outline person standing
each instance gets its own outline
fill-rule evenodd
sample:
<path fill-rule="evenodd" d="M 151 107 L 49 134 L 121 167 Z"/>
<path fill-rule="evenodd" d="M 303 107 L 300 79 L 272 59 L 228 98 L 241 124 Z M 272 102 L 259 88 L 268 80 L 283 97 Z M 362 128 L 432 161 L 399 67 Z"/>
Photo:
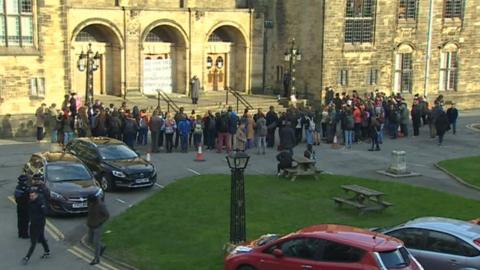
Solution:
<path fill-rule="evenodd" d="M 90 263 L 90 265 L 94 265 L 100 263 L 100 258 L 103 254 L 106 248 L 101 242 L 101 237 L 103 224 L 109 219 L 109 213 L 102 198 L 96 194 L 88 196 L 88 206 L 87 225 L 89 229 L 88 238 L 89 242 L 93 245 L 95 249 L 94 258 Z"/>
<path fill-rule="evenodd" d="M 345 148 L 350 149 L 352 145 L 353 140 L 354 124 L 354 118 L 350 107 L 349 105 L 345 111 L 344 118 L 344 132 Z"/>
<path fill-rule="evenodd" d="M 178 112 L 175 114 L 174 119 L 177 124 L 179 123 L 182 118 L 186 118 L 187 117 L 184 113 L 184 108 L 182 107 L 180 107 Z M 175 131 L 175 141 L 174 148 L 177 149 L 179 142 L 180 137 L 180 133 L 177 126 L 176 130 Z"/>
<path fill-rule="evenodd" d="M 434 125 L 435 125 L 436 133 L 438 137 L 438 145 L 441 146 L 443 142 L 443 138 L 445 133 L 450 129 L 449 123 L 447 115 L 444 111 L 440 109 L 437 117 L 436 118 Z"/>
<path fill-rule="evenodd" d="M 269 111 L 266 115 L 266 124 L 268 129 L 267 134 L 266 141 L 267 139 L 267 147 L 269 148 L 273 148 L 275 144 L 275 134 L 279 119 L 277 114 L 274 109 L 274 106 L 270 106 Z"/>
<path fill-rule="evenodd" d="M 183 153 L 187 153 L 188 151 L 188 140 L 191 129 L 191 125 L 189 119 L 185 118 L 181 118 L 179 123 L 178 124 L 178 131 L 180 132 L 181 150 Z"/>
<path fill-rule="evenodd" d="M 280 129 L 279 133 L 280 141 L 280 148 L 283 150 L 288 151 L 293 157 L 293 148 L 294 148 L 296 144 L 296 140 L 295 133 L 289 121 L 287 121 L 284 127 Z"/>
<path fill-rule="evenodd" d="M 407 136 L 409 135 L 408 130 L 409 115 L 410 115 L 406 102 L 402 102 L 399 108 L 400 112 L 400 121 L 399 121 L 401 133 L 404 137 L 409 137 Z"/>
<path fill-rule="evenodd" d="M 192 104 L 198 104 L 198 102 L 200 91 L 200 82 L 197 76 L 195 74 L 192 79 L 190 83 L 191 90 L 191 94 Z"/>
<path fill-rule="evenodd" d="M 72 92 L 69 101 L 69 106 L 71 113 L 74 119 L 77 114 L 77 104 L 76 93 L 74 92 Z"/>
<path fill-rule="evenodd" d="M 173 144 L 173 135 L 176 129 L 177 129 L 176 122 L 172 117 L 170 112 L 167 112 L 166 118 L 162 127 L 163 132 L 164 130 L 166 141 L 166 150 L 167 154 L 172 152 Z"/>
<path fill-rule="evenodd" d="M 371 139 L 371 148 L 367 151 L 380 151 L 379 142 L 379 134 L 381 129 L 380 125 L 379 118 L 378 116 L 371 118 L 371 123 L 369 127 L 369 131 Z"/>
<path fill-rule="evenodd" d="M 45 110 L 46 104 L 44 103 L 42 103 L 40 107 L 37 109 L 35 114 L 36 118 L 36 125 L 37 129 L 36 136 L 39 143 L 42 139 L 43 141 L 44 133 L 45 119 L 46 115 Z"/>
<path fill-rule="evenodd" d="M 47 114 L 47 119 L 50 135 L 50 142 L 52 143 L 56 143 L 57 141 L 57 123 L 56 119 L 57 115 L 56 104 L 54 103 L 53 102 L 49 108 L 48 107 Z"/>
<path fill-rule="evenodd" d="M 123 139 L 125 143 L 126 144 L 132 149 L 134 149 L 135 140 L 137 135 L 138 129 L 138 125 L 136 120 L 130 115 L 130 111 L 128 109 L 125 113 L 126 118 L 125 119 L 125 125 L 123 131 Z"/>
<path fill-rule="evenodd" d="M 459 114 L 457 108 L 456 108 L 454 103 L 453 102 L 448 110 L 447 108 L 447 116 L 452 129 L 454 136 L 456 133 L 456 124 Z"/>
<path fill-rule="evenodd" d="M 161 129 L 162 125 L 162 120 L 158 114 L 158 110 L 154 110 L 151 118 L 150 119 L 149 125 L 151 137 L 151 152 L 154 153 L 158 153 L 159 151 L 158 147 L 159 147 L 158 141 L 159 137 L 159 133 Z"/>
<path fill-rule="evenodd" d="M 234 150 L 243 152 L 245 151 L 246 141 L 247 143 L 246 130 L 245 123 L 241 122 L 239 126 L 236 131 L 235 137 L 236 141 L 235 146 L 236 144 L 236 149 Z"/>
<path fill-rule="evenodd" d="M 412 105 L 411 114 L 413 130 L 413 136 L 419 136 L 419 130 L 421 123 L 422 115 L 422 111 L 420 106 L 418 100 L 414 100 L 414 104 Z"/>
<path fill-rule="evenodd" d="M 26 256 L 22 260 L 23 264 L 27 264 L 29 260 L 35 249 L 37 242 L 41 243 L 44 250 L 44 254 L 40 257 L 43 259 L 50 257 L 50 251 L 45 235 L 46 211 L 47 211 L 46 198 L 43 197 L 43 192 L 39 190 L 31 190 L 29 194 L 29 203 L 28 208 L 30 223 L 30 229 L 29 229 L 31 244 Z"/>
<path fill-rule="evenodd" d="M 28 210 L 29 196 L 28 189 L 29 189 L 27 184 L 28 178 L 26 175 L 23 174 L 18 177 L 18 183 L 15 190 L 14 195 L 15 201 L 17 205 L 17 218 L 18 238 L 29 238 L 29 231 L 28 233 L 29 225 L 29 214 Z"/>
<path fill-rule="evenodd" d="M 255 125 L 255 136 L 257 139 L 257 154 L 261 154 L 265 155 L 266 151 L 266 138 L 268 131 L 265 117 L 264 116 L 262 112 L 257 115 L 257 119 Z"/>

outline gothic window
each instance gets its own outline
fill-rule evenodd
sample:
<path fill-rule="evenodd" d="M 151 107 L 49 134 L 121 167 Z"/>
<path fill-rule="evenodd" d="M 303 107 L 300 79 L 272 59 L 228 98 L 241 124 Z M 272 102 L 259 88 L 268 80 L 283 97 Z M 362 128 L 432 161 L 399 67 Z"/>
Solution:
<path fill-rule="evenodd" d="M 375 0 L 347 0 L 346 14 L 345 37 L 345 43 L 369 43 L 373 42 L 374 35 Z"/>
<path fill-rule="evenodd" d="M 402 45 L 398 50 L 396 54 L 395 67 L 395 82 L 394 89 L 396 93 L 401 92 L 408 93 L 412 93 L 413 83 L 413 48 L 407 45 Z"/>
<path fill-rule="evenodd" d="M 31 0 L 0 0 L 0 46 L 13 47 L 28 47 L 33 46 L 33 9 Z"/>
<path fill-rule="evenodd" d="M 398 15 L 399 19 L 416 19 L 417 11 L 417 0 L 400 0 L 399 5 Z"/>
<path fill-rule="evenodd" d="M 463 12 L 463 10 L 464 0 L 444 0 L 444 18 L 462 18 Z"/>
<path fill-rule="evenodd" d="M 458 69 L 459 65 L 458 60 L 458 49 L 455 45 L 451 44 L 444 47 L 441 53 L 440 58 L 440 70 L 439 91 L 457 91 L 458 77 Z"/>

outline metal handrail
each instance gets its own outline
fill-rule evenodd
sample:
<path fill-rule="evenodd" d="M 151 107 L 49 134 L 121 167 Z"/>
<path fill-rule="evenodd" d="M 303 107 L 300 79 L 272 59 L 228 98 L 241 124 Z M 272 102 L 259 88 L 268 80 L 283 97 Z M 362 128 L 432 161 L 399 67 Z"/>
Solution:
<path fill-rule="evenodd" d="M 228 87 L 226 91 L 226 104 L 228 105 L 229 92 L 230 93 L 236 98 L 236 110 L 238 113 L 239 109 L 239 103 L 241 103 L 247 108 L 251 110 L 252 109 L 254 109 L 254 107 L 247 101 L 245 97 L 242 96 L 239 92 L 235 90 L 231 87 Z"/>
<path fill-rule="evenodd" d="M 167 103 L 167 112 L 170 112 L 170 109 L 171 107 L 176 114 L 180 109 L 180 108 L 165 92 L 161 90 L 157 90 L 158 96 L 158 106 L 160 106 L 160 99 Z"/>

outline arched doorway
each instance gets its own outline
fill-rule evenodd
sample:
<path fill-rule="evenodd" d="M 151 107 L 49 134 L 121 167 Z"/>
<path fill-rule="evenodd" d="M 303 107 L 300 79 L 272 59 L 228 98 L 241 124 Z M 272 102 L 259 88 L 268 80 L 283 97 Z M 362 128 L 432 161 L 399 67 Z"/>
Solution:
<path fill-rule="evenodd" d="M 180 30 L 173 26 L 163 24 L 154 27 L 144 35 L 143 50 L 142 61 L 143 59 L 143 93 L 147 95 L 155 95 L 159 89 L 167 93 L 177 92 L 178 93 L 185 93 L 187 89 L 187 81 L 186 74 L 187 70 L 186 61 L 186 41 Z"/>
<path fill-rule="evenodd" d="M 204 81 L 205 90 L 210 91 L 226 90 L 229 86 L 238 91 L 246 91 L 247 52 L 246 39 L 240 30 L 233 26 L 228 25 L 218 27 L 209 34 L 204 65 L 205 66 Z"/>
<path fill-rule="evenodd" d="M 86 82 L 86 74 L 77 68 L 77 62 L 82 52 L 86 54 L 90 43 L 93 53 L 98 52 L 99 58 L 99 67 L 94 73 L 94 95 L 112 95 L 121 96 L 122 79 L 121 58 L 121 46 L 119 38 L 112 29 L 105 25 L 101 24 L 90 24 L 81 29 L 73 38 L 71 58 L 72 82 L 72 90 L 83 96 L 85 92 Z"/>

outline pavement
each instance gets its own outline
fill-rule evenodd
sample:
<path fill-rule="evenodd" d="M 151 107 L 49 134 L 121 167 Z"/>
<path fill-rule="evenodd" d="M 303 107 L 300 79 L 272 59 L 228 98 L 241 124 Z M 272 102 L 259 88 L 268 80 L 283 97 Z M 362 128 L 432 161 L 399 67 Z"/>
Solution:
<path fill-rule="evenodd" d="M 330 145 L 324 144 L 315 147 L 317 158 L 317 167 L 327 173 L 352 176 L 358 176 L 386 181 L 396 181 L 456 194 L 467 198 L 480 199 L 480 191 L 471 189 L 457 182 L 434 166 L 438 161 L 467 156 L 480 155 L 480 132 L 473 128 L 474 124 L 479 122 L 480 111 L 470 111 L 461 114 L 458 125 L 457 136 L 447 132 L 443 146 L 438 146 L 436 139 L 428 138 L 428 127 L 423 127 L 420 132 L 420 136 L 416 138 L 411 137 L 394 140 L 386 139 L 380 152 L 368 152 L 369 144 L 364 143 L 354 144 L 352 149 L 332 149 Z M 38 259 L 43 252 L 41 246 L 38 246 L 29 264 L 24 266 L 19 263 L 29 247 L 29 241 L 17 239 L 15 206 L 8 197 L 12 195 L 19 174 L 33 152 L 50 150 L 50 143 L 25 142 L 0 140 L 0 213 L 4 218 L 0 219 L 0 241 L 0 269 L 10 270 L 21 269 L 67 269 L 74 270 L 98 268 L 110 270 L 125 269 L 121 266 L 106 260 L 100 265 L 94 267 L 87 265 L 92 257 L 91 252 L 81 246 L 80 240 L 87 230 L 84 216 L 68 217 L 48 217 L 47 235 L 53 256 L 46 260 Z M 158 183 L 150 189 L 145 189 L 107 193 L 106 202 L 112 216 L 117 215 L 156 192 L 160 192 L 167 185 L 184 177 L 207 174 L 230 174 L 224 155 L 211 151 L 205 151 L 206 162 L 194 162 L 195 153 L 152 154 L 151 158 L 159 173 Z M 377 173 L 376 171 L 388 168 L 392 150 L 403 150 L 407 152 L 407 164 L 409 169 L 422 175 L 417 177 L 394 179 Z M 255 150 L 250 150 L 251 158 L 246 173 L 250 174 L 273 175 L 276 171 L 275 149 L 268 149 L 266 155 L 257 155 Z M 300 145 L 294 149 L 295 154 L 302 155 L 306 145 Z M 145 152 L 146 148 L 139 147 L 139 152 Z"/>

